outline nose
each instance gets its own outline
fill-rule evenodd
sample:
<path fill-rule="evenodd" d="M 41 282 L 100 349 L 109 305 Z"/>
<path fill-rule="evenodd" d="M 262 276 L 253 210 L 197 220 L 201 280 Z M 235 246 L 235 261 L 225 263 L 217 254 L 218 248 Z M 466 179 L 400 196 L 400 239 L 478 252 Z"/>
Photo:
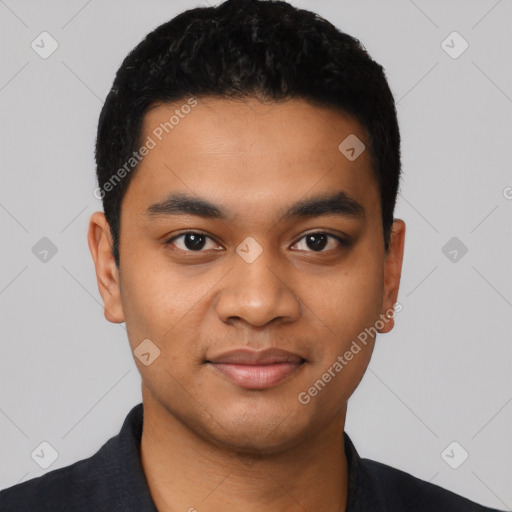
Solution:
<path fill-rule="evenodd" d="M 281 321 L 288 323 L 295 321 L 300 317 L 301 311 L 300 301 L 293 290 L 293 283 L 290 275 L 291 267 L 287 273 L 282 262 L 273 261 L 270 251 L 264 251 L 253 263 L 248 263 L 235 254 L 234 259 L 234 266 L 222 281 L 223 287 L 218 294 L 216 304 L 216 310 L 219 317 L 223 322 L 230 324 L 237 322 L 244 322 L 254 327 L 261 327 L 271 322 Z"/>

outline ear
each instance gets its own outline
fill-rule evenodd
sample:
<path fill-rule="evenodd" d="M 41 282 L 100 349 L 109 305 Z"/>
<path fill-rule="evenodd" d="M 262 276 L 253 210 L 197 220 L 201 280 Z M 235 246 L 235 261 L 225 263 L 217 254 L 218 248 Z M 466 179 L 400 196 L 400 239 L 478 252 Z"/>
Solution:
<path fill-rule="evenodd" d="M 88 233 L 88 244 L 94 263 L 99 291 L 102 297 L 104 304 L 104 314 L 106 319 L 113 323 L 120 323 L 125 321 L 124 314 L 122 308 L 120 293 L 120 285 L 119 272 L 114 259 L 112 249 L 113 245 L 110 227 L 103 212 L 95 212 L 90 219 Z"/>
<path fill-rule="evenodd" d="M 394 305 L 397 301 L 402 268 L 406 226 L 402 219 L 394 219 L 391 233 L 389 246 L 385 258 L 384 278 L 383 299 L 382 303 L 383 311 L 380 317 L 385 326 L 377 331 L 383 333 L 390 332 L 394 326 Z M 386 316 L 387 313 L 393 316 Z"/>

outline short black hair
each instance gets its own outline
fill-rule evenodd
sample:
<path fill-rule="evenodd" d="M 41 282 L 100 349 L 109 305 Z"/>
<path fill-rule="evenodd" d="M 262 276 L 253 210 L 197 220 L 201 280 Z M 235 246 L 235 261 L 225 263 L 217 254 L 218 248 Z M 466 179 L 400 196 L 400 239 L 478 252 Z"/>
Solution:
<path fill-rule="evenodd" d="M 284 1 L 262 0 L 228 0 L 215 7 L 200 7 L 187 10 L 153 30 L 127 55 L 118 71 L 99 118 L 95 152 L 99 194 L 113 238 L 113 255 L 118 268 L 121 207 L 123 197 L 137 166 L 134 156 L 141 145 L 143 119 L 148 110 L 158 104 L 173 102 L 192 97 L 248 98 L 256 97 L 263 101 L 276 102 L 296 98 L 304 99 L 315 105 L 331 108 L 353 117 L 366 131 L 374 175 L 379 186 L 385 246 L 388 250 L 401 172 L 400 155 L 400 137 L 394 99 L 386 79 L 383 67 L 373 60 L 358 39 L 342 32 L 331 23 L 314 12 L 296 8 Z M 126 169 L 128 160 L 133 170 Z"/>

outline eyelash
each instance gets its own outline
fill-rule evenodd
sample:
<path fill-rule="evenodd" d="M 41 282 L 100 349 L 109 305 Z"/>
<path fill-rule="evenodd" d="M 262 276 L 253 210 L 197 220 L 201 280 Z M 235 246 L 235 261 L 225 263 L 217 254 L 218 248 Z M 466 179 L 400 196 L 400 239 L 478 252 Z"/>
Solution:
<path fill-rule="evenodd" d="M 325 235 L 336 240 L 342 248 L 346 248 L 350 246 L 350 241 L 330 233 L 322 231 L 317 231 L 315 232 L 311 232 L 304 235 L 296 242 L 292 245 L 295 245 L 301 241 L 308 236 L 313 235 Z M 175 236 L 174 236 L 165 242 L 165 246 L 170 245 L 176 240 L 189 234 L 202 235 L 209 239 L 214 241 L 212 237 L 211 237 L 205 233 L 198 231 L 187 231 Z M 180 251 L 188 253 L 200 253 L 206 251 L 202 250 L 195 251 L 187 249 L 177 249 Z M 314 254 L 320 254 L 325 252 L 329 252 L 331 250 L 327 250 L 317 251 L 310 250 L 304 252 L 310 252 Z"/>

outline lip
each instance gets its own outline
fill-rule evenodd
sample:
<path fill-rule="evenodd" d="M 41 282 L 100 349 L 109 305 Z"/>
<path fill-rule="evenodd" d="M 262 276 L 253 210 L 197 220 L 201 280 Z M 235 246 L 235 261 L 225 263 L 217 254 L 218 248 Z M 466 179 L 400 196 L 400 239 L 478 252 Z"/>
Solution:
<path fill-rule="evenodd" d="M 297 371 L 306 361 L 295 354 L 279 349 L 268 349 L 261 351 L 253 351 L 245 349 L 240 349 L 223 353 L 206 361 L 206 363 L 232 382 L 240 387 L 247 389 L 265 389 L 274 386 Z"/>

